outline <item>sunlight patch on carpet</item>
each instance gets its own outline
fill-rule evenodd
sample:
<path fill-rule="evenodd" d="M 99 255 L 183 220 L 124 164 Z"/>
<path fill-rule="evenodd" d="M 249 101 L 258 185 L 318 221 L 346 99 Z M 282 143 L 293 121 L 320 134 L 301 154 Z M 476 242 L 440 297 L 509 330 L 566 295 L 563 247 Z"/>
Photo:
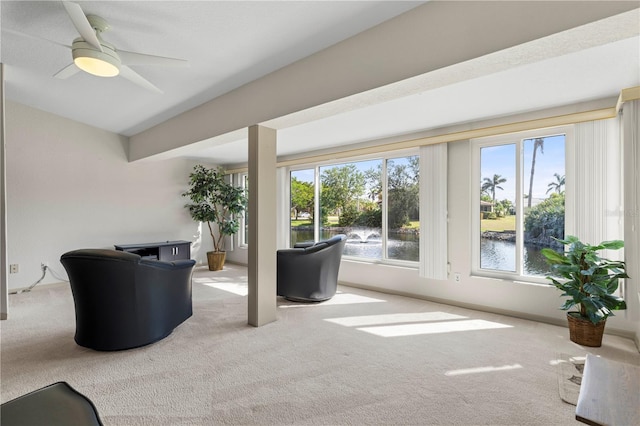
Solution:
<path fill-rule="evenodd" d="M 484 320 L 464 320 L 460 321 L 452 321 L 432 323 L 425 323 L 409 324 L 356 328 L 361 331 L 384 337 L 396 337 L 417 335 L 434 334 L 454 332 L 474 331 L 505 328 L 511 328 L 512 326 Z"/>
<path fill-rule="evenodd" d="M 409 323 L 431 321 L 459 320 L 469 318 L 464 316 L 441 312 L 421 312 L 417 313 L 403 313 L 372 315 L 324 319 L 326 321 L 349 327 L 358 327 L 388 324 Z"/>
<path fill-rule="evenodd" d="M 210 281 L 208 282 L 199 282 L 199 284 L 225 291 L 231 293 L 242 296 L 248 296 L 248 287 L 246 282 L 216 282 Z"/>
<path fill-rule="evenodd" d="M 471 374 L 486 373 L 519 369 L 523 368 L 523 366 L 519 364 L 515 364 L 513 365 L 508 365 L 496 367 L 491 366 L 485 367 L 480 367 L 464 369 L 450 370 L 444 373 L 447 376 L 454 376 Z"/>
<path fill-rule="evenodd" d="M 337 293 L 334 297 L 327 301 L 316 303 L 299 303 L 286 301 L 278 305 L 279 308 L 293 308 L 335 305 L 370 303 L 375 303 L 386 302 L 386 300 L 353 294 L 347 293 Z"/>

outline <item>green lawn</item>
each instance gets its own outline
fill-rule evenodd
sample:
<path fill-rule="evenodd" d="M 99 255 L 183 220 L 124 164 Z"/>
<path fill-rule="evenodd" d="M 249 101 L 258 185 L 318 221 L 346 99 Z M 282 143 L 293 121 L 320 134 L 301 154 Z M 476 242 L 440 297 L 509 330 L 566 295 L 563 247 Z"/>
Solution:
<path fill-rule="evenodd" d="M 314 224 L 312 220 L 310 219 L 300 219 L 296 220 L 292 217 L 290 220 L 291 227 L 306 226 L 311 226 L 311 228 Z M 328 218 L 328 222 L 329 226 L 333 226 L 338 224 L 338 216 L 329 216 Z"/>
<path fill-rule="evenodd" d="M 516 229 L 515 215 L 511 215 L 503 218 L 498 218 L 494 220 L 488 219 L 481 220 L 481 232 L 488 231 L 497 231 L 512 230 L 512 231 Z"/>
<path fill-rule="evenodd" d="M 420 225 L 419 221 L 410 221 L 410 224 L 407 226 L 403 226 L 404 229 L 419 229 Z"/>
<path fill-rule="evenodd" d="M 296 220 L 292 218 L 291 221 L 291 227 L 306 226 L 313 226 L 313 221 L 308 219 L 300 219 Z"/>

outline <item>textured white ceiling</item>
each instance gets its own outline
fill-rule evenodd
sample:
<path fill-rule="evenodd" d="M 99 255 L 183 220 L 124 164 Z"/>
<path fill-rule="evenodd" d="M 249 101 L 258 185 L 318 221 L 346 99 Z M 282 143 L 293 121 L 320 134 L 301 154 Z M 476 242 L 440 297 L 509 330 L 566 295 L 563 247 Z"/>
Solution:
<path fill-rule="evenodd" d="M 390 2 L 368 1 L 78 1 L 86 14 L 95 14 L 107 20 L 112 27 L 102 37 L 122 50 L 186 59 L 190 62 L 190 68 L 131 67 L 165 92 L 161 95 L 144 90 L 121 77 L 103 78 L 79 73 L 66 80 L 54 79 L 53 75 L 71 62 L 71 51 L 55 43 L 69 45 L 78 35 L 60 1 L 9 1 L 1 0 L 1 44 L 0 59 L 6 66 L 6 95 L 8 99 L 121 134 L 132 135 L 246 83 L 367 29 L 419 5 L 424 2 L 406 1 Z M 15 34 L 15 31 L 55 42 Z"/>

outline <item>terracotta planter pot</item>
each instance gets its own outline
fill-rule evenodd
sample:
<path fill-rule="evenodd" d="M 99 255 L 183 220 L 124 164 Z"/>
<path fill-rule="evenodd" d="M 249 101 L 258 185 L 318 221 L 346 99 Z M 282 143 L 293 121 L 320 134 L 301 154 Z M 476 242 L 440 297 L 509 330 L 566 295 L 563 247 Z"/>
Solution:
<path fill-rule="evenodd" d="M 580 345 L 592 347 L 599 347 L 601 346 L 606 320 L 602 321 L 598 324 L 594 324 L 590 321 L 579 316 L 579 314 L 573 313 L 568 313 L 567 316 L 569 326 L 570 340 Z"/>
<path fill-rule="evenodd" d="M 222 270 L 225 262 L 226 256 L 226 252 L 222 251 L 220 252 L 207 252 L 208 266 L 210 271 L 217 271 Z"/>

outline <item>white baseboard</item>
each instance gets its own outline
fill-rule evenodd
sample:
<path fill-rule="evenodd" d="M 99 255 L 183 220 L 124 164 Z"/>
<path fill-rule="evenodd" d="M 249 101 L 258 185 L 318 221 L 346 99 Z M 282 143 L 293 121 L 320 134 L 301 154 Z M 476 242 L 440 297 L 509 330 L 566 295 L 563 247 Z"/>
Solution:
<path fill-rule="evenodd" d="M 53 283 L 38 284 L 30 291 L 34 291 L 62 285 L 67 285 L 70 283 L 66 282 L 57 282 Z M 27 287 L 22 287 L 20 288 L 10 288 L 9 287 L 8 292 L 10 296 L 15 295 L 15 292 L 20 292 L 29 288 Z"/>

